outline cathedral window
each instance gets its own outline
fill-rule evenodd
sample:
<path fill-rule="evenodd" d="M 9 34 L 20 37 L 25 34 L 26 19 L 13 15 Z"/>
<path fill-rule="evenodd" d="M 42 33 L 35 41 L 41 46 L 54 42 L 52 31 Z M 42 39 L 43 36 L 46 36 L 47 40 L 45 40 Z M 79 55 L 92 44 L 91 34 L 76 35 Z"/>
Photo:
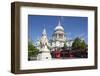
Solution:
<path fill-rule="evenodd" d="M 63 34 L 59 34 L 59 38 L 63 38 Z"/>

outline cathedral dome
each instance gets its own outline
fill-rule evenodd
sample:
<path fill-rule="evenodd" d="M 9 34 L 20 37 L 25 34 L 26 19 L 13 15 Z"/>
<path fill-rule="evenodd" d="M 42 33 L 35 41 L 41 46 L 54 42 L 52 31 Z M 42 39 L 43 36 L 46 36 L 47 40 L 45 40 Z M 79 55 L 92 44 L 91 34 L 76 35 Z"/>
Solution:
<path fill-rule="evenodd" d="M 57 26 L 56 26 L 54 30 L 56 31 L 57 30 L 64 30 L 64 29 L 61 25 L 60 20 Z"/>
<path fill-rule="evenodd" d="M 54 29 L 57 30 L 63 30 L 65 29 L 61 26 L 58 26 Z"/>

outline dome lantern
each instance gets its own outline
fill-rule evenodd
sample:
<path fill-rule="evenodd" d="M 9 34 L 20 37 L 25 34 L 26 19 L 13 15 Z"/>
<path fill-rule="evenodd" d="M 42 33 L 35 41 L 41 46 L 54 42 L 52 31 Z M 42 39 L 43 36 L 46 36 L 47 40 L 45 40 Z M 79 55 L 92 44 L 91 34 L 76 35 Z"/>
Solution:
<path fill-rule="evenodd" d="M 55 31 L 58 30 L 63 30 L 64 32 L 64 29 L 61 25 L 60 19 L 57 26 L 56 25 Z"/>

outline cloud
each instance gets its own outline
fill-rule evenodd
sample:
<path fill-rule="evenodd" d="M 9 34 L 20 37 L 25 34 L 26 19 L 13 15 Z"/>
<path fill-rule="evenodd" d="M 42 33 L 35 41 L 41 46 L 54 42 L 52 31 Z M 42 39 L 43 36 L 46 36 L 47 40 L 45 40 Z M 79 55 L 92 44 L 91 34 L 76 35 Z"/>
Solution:
<path fill-rule="evenodd" d="M 72 34 L 71 32 L 69 32 L 65 34 L 69 35 L 73 35 Z"/>
<path fill-rule="evenodd" d="M 68 40 L 69 40 L 73 39 L 72 34 L 73 33 L 70 32 L 66 33 L 66 36 Z"/>
<path fill-rule="evenodd" d="M 79 37 L 84 40 L 85 40 L 86 43 L 88 39 L 88 37 L 86 33 L 83 33 L 78 35 L 75 37 Z"/>
<path fill-rule="evenodd" d="M 81 38 L 85 36 L 85 33 L 83 33 L 78 36 Z"/>

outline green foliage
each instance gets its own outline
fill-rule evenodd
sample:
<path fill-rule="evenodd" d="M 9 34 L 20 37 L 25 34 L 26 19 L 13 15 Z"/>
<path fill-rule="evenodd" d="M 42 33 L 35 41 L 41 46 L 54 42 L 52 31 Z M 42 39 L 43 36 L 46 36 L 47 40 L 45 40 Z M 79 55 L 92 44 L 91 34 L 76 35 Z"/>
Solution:
<path fill-rule="evenodd" d="M 80 44 L 81 40 L 77 37 L 74 41 L 72 45 L 72 49 L 76 49 L 80 48 Z"/>
<path fill-rule="evenodd" d="M 65 41 L 64 46 L 64 48 L 67 48 L 67 45 Z"/>
<path fill-rule="evenodd" d="M 84 40 L 81 42 L 81 49 L 86 49 L 87 46 Z"/>
<path fill-rule="evenodd" d="M 30 40 L 28 43 L 28 56 L 30 57 L 34 56 L 38 56 L 37 55 L 39 51 L 32 43 Z"/>
<path fill-rule="evenodd" d="M 81 39 L 77 37 L 74 41 L 72 45 L 72 49 L 85 49 L 86 48 L 86 44 L 84 40 L 81 40 Z"/>

